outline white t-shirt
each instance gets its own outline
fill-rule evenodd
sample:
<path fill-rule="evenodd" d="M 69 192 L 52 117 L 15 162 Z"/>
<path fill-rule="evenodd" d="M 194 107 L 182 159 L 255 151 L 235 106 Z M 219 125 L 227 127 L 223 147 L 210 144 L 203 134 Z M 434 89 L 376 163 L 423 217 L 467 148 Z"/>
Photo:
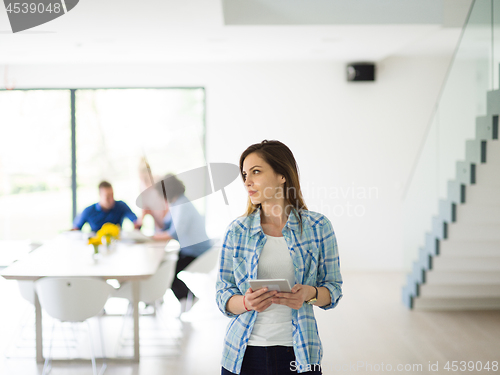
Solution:
<path fill-rule="evenodd" d="M 293 346 L 292 317 L 292 312 L 289 306 L 273 304 L 263 312 L 257 313 L 257 317 L 250 337 L 248 343 L 251 346 L 272 346 L 276 345 L 289 346 Z M 293 261 L 288 249 L 286 241 L 284 237 L 275 237 L 266 235 L 267 240 L 260 254 L 258 265 L 258 279 L 288 279 L 291 286 L 295 285 L 295 279 Z"/>

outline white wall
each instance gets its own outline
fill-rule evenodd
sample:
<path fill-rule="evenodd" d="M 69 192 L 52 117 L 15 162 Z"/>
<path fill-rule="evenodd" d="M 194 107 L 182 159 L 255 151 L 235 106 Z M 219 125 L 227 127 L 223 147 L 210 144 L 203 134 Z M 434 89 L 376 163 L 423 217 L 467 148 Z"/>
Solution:
<path fill-rule="evenodd" d="M 429 118 L 449 62 L 447 57 L 424 58 L 394 57 L 378 63 L 376 83 L 349 83 L 345 81 L 344 64 L 329 62 L 298 62 L 142 65 L 10 66 L 9 73 L 18 88 L 172 86 L 205 86 L 207 95 L 207 157 L 209 162 L 229 162 L 237 164 L 241 152 L 249 145 L 265 139 L 278 139 L 288 145 L 295 154 L 300 170 L 306 201 L 310 209 L 324 213 L 331 219 L 337 236 L 342 268 L 347 269 L 401 269 L 403 265 L 402 240 L 402 191 Z M 231 206 L 225 208 L 221 193 L 211 195 L 209 202 L 207 218 L 209 234 L 220 237 L 231 219 L 242 214 L 247 198 L 239 178 L 225 190 Z"/>

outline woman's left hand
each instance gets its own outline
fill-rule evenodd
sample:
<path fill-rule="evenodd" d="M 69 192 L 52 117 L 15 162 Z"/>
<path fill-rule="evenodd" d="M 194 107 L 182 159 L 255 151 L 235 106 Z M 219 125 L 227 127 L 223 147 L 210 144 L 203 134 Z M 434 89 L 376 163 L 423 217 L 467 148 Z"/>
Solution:
<path fill-rule="evenodd" d="M 272 299 L 272 303 L 276 304 L 285 305 L 291 308 L 296 309 L 300 309 L 305 301 L 311 299 L 307 297 L 311 294 L 311 286 L 299 284 L 295 284 L 290 293 L 286 292 L 281 292 L 276 294 Z"/>

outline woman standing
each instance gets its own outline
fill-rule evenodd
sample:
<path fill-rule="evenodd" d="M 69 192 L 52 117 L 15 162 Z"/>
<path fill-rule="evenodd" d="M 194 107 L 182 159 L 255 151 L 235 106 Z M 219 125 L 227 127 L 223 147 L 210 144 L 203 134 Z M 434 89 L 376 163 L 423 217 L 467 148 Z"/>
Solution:
<path fill-rule="evenodd" d="M 225 315 L 232 318 L 227 330 L 224 344 L 221 374 L 259 375 L 297 373 L 321 374 L 320 362 L 323 354 L 313 310 L 313 304 L 326 310 L 335 307 L 342 296 L 340 266 L 335 235 L 331 224 L 327 217 L 317 212 L 308 211 L 301 193 L 296 161 L 290 149 L 281 142 L 264 140 L 247 148 L 240 157 L 240 171 L 249 196 L 246 214 L 234 220 L 227 229 L 224 238 L 216 287 L 216 297 L 219 308 Z M 265 288 L 253 291 L 249 284 L 249 279 L 273 279 L 286 278 L 293 287 L 291 293 L 269 291 Z"/>

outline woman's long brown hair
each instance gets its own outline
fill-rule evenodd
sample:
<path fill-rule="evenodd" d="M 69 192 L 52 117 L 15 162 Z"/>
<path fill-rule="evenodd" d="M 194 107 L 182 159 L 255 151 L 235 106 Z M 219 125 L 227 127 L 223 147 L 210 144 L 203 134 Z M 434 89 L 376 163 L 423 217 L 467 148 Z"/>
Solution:
<path fill-rule="evenodd" d="M 294 212 L 298 217 L 299 224 L 302 232 L 302 217 L 300 213 L 300 209 L 308 210 L 303 198 L 300 186 L 298 167 L 293 154 L 289 148 L 281 142 L 276 140 L 264 140 L 260 143 L 254 144 L 248 147 L 241 155 L 239 164 L 241 176 L 244 183 L 243 170 L 243 162 L 248 155 L 255 152 L 267 163 L 271 166 L 275 173 L 285 177 L 284 189 L 285 209 L 289 206 L 295 208 Z M 244 215 L 248 216 L 261 206 L 260 204 L 256 205 L 253 204 L 248 196 L 247 207 Z"/>

